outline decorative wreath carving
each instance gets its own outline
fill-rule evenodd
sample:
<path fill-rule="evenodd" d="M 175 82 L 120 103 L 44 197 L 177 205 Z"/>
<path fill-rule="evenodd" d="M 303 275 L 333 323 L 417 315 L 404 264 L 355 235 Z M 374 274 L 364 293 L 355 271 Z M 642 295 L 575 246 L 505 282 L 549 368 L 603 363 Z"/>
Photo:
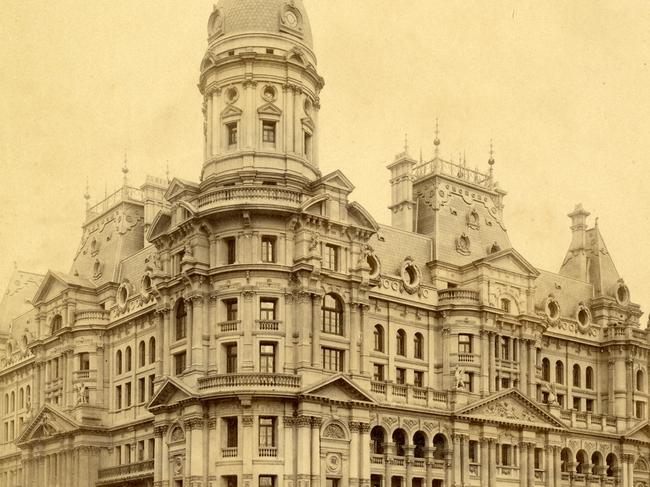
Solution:
<path fill-rule="evenodd" d="M 410 294 L 417 293 L 420 287 L 421 281 L 421 273 L 419 268 L 413 261 L 412 257 L 406 257 L 400 269 L 400 275 L 405 290 Z"/>

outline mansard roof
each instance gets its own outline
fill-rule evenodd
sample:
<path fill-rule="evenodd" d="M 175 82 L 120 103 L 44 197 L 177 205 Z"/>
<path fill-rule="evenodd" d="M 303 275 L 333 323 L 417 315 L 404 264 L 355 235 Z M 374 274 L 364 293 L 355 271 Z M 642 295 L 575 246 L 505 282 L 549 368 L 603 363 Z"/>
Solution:
<path fill-rule="evenodd" d="M 0 331 L 5 332 L 9 331 L 9 325 L 11 321 L 33 309 L 31 302 L 34 295 L 39 288 L 44 278 L 42 275 L 15 269 L 10 278 L 5 291 L 0 302 Z"/>
<path fill-rule="evenodd" d="M 510 424 L 523 425 L 535 428 L 548 429 L 566 429 L 565 425 L 559 420 L 541 408 L 518 390 L 513 388 L 498 392 L 484 399 L 473 403 L 459 410 L 457 416 L 470 420 L 485 422 L 492 422 Z"/>

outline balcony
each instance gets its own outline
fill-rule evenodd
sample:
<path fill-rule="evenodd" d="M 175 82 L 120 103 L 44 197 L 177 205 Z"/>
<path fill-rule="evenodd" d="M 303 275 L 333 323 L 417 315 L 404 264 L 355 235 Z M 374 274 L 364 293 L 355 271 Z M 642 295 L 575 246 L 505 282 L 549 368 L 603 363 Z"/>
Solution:
<path fill-rule="evenodd" d="M 478 363 L 478 357 L 476 354 L 470 353 L 458 353 L 457 356 L 457 362 L 467 364 L 471 364 Z"/>
<path fill-rule="evenodd" d="M 85 325 L 102 324 L 108 323 L 110 315 L 109 311 L 99 310 L 91 310 L 87 311 L 80 311 L 75 313 L 75 326 Z"/>
<path fill-rule="evenodd" d="M 230 320 L 232 321 L 228 321 L 220 322 L 218 325 L 221 332 L 234 332 L 238 331 L 240 322 L 240 320 Z"/>
<path fill-rule="evenodd" d="M 380 396 L 380 400 L 392 402 L 392 401 L 423 406 L 442 408 L 447 408 L 447 393 L 434 390 L 432 388 L 422 387 L 406 384 L 396 384 L 386 381 L 371 381 L 370 386 L 370 391 L 376 395 Z"/>
<path fill-rule="evenodd" d="M 97 485 L 106 485 L 116 483 L 123 484 L 123 482 L 148 477 L 153 476 L 154 464 L 154 459 L 141 462 L 128 464 L 99 470 L 98 475 L 98 480 Z"/>
<path fill-rule="evenodd" d="M 265 457 L 263 458 L 272 457 L 277 457 L 277 447 L 261 447 L 260 445 L 258 455 L 259 453 L 259 457 Z"/>
<path fill-rule="evenodd" d="M 97 370 L 78 370 L 73 372 L 73 382 L 91 381 L 95 381 L 97 374 Z"/>
<path fill-rule="evenodd" d="M 285 393 L 295 393 L 301 388 L 301 377 L 292 374 L 254 373 L 237 373 L 235 374 L 226 374 L 204 377 L 198 379 L 198 387 L 200 391 L 205 393 L 210 392 L 231 394 L 237 392 L 253 392 L 258 393 L 266 391 L 270 394 L 276 393 L 280 394 Z"/>
<path fill-rule="evenodd" d="M 460 304 L 471 305 L 478 305 L 480 301 L 478 291 L 463 289 L 452 288 L 450 289 L 442 289 L 438 291 L 439 305 L 456 305 Z"/>
<path fill-rule="evenodd" d="M 225 447 L 227 448 L 222 448 L 222 457 L 225 458 L 236 458 L 238 455 L 238 447 Z"/>
<path fill-rule="evenodd" d="M 257 329 L 261 331 L 278 331 L 280 328 L 281 321 L 277 320 L 256 320 Z"/>
<path fill-rule="evenodd" d="M 199 209 L 203 211 L 210 209 L 214 209 L 239 203 L 249 205 L 258 203 L 258 204 L 296 208 L 300 206 L 302 198 L 301 192 L 296 190 L 280 187 L 251 185 L 247 186 L 238 185 L 236 186 L 218 188 L 208 193 L 201 195 L 195 203 Z"/>

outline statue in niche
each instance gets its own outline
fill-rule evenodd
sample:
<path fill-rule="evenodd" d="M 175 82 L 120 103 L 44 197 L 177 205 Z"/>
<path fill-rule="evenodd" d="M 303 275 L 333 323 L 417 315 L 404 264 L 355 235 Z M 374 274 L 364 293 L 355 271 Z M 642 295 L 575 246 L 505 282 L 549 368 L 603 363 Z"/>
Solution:
<path fill-rule="evenodd" d="M 81 383 L 75 384 L 74 389 L 75 390 L 77 395 L 77 399 L 76 404 L 87 404 L 88 402 L 88 388 L 83 382 Z"/>
<path fill-rule="evenodd" d="M 557 398 L 557 393 L 555 384 L 547 382 L 543 386 L 543 388 L 548 395 L 548 401 L 547 399 L 548 404 L 552 406 L 556 406 L 560 404 L 558 403 Z"/>
<path fill-rule="evenodd" d="M 456 389 L 459 389 L 464 390 L 465 388 L 465 368 L 459 365 L 458 365 L 455 370 L 454 374 L 455 384 Z"/>

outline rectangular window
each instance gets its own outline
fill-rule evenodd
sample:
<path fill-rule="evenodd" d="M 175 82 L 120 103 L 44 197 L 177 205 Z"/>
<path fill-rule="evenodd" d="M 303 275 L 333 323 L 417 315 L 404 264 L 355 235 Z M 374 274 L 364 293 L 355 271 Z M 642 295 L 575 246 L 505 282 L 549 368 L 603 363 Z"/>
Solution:
<path fill-rule="evenodd" d="M 501 465 L 504 466 L 512 466 L 512 445 L 502 444 L 501 447 Z"/>
<path fill-rule="evenodd" d="M 119 385 L 115 387 L 115 407 L 117 410 L 121 409 L 122 399 L 122 387 L 123 386 Z"/>
<path fill-rule="evenodd" d="M 262 124 L 263 142 L 268 143 L 275 144 L 276 140 L 276 122 L 272 121 L 263 121 Z"/>
<path fill-rule="evenodd" d="M 232 374 L 237 372 L 237 343 L 225 344 L 226 358 L 226 373 Z"/>
<path fill-rule="evenodd" d="M 312 148 L 312 135 L 306 132 L 304 134 L 304 155 L 309 159 L 311 158 Z"/>
<path fill-rule="evenodd" d="M 233 475 L 227 475 L 229 476 L 224 476 L 222 477 L 223 481 L 223 487 L 237 487 L 237 476 Z"/>
<path fill-rule="evenodd" d="M 125 405 L 126 407 L 130 407 L 132 403 L 132 396 L 131 391 L 132 393 L 131 383 L 129 382 L 127 383 L 126 383 L 124 387 L 125 397 Z"/>
<path fill-rule="evenodd" d="M 259 417 L 259 447 L 276 447 L 275 430 L 275 418 L 271 417 Z"/>
<path fill-rule="evenodd" d="M 130 463 L 132 462 L 131 453 L 131 446 L 130 444 L 126 444 L 124 447 L 124 457 L 125 463 L 129 464 Z"/>
<path fill-rule="evenodd" d="M 535 448 L 534 453 L 534 469 L 539 470 L 543 469 L 543 449 L 541 448 Z"/>
<path fill-rule="evenodd" d="M 473 376 L 474 374 L 470 372 L 466 372 L 464 375 L 464 382 L 466 391 L 471 392 L 475 391 L 473 387 L 474 383 Z"/>
<path fill-rule="evenodd" d="M 592 399 L 586 399 L 586 411 L 589 412 L 593 412 L 594 408 L 593 410 L 594 400 Z"/>
<path fill-rule="evenodd" d="M 635 411 L 637 420 L 638 419 L 644 419 L 645 417 L 645 403 L 641 401 L 637 401 L 635 405 Z"/>
<path fill-rule="evenodd" d="M 262 298 L 260 301 L 260 320 L 276 320 L 276 309 L 277 301 L 276 299 Z"/>
<path fill-rule="evenodd" d="M 341 372 L 343 371 L 343 351 L 337 349 L 322 347 L 322 359 L 323 367 L 325 370 Z"/>
<path fill-rule="evenodd" d="M 155 379 L 155 375 L 150 375 L 149 378 L 149 397 L 150 399 L 153 397 L 154 393 L 154 387 L 155 389 L 154 383 Z"/>
<path fill-rule="evenodd" d="M 260 343 L 260 372 L 265 373 L 275 373 L 275 343 Z"/>
<path fill-rule="evenodd" d="M 339 271 L 339 247 L 335 245 L 330 244 L 326 244 L 323 257 L 323 268 L 335 271 Z"/>
<path fill-rule="evenodd" d="M 384 381 L 384 365 L 382 364 L 373 364 L 373 380 L 376 381 Z"/>
<path fill-rule="evenodd" d="M 424 387 L 424 372 L 422 371 L 414 371 L 414 386 L 417 387 Z"/>
<path fill-rule="evenodd" d="M 224 301 L 226 312 L 226 321 L 238 321 L 238 303 L 237 299 L 229 299 Z"/>
<path fill-rule="evenodd" d="M 226 437 L 226 448 L 238 448 L 238 421 L 237 417 L 224 417 L 224 422 Z"/>
<path fill-rule="evenodd" d="M 237 146 L 238 140 L 238 122 L 232 122 L 227 124 L 226 123 L 227 134 L 228 146 L 231 148 Z"/>
<path fill-rule="evenodd" d="M 471 335 L 465 334 L 458 334 L 458 353 L 472 353 L 472 344 Z"/>
<path fill-rule="evenodd" d="M 396 379 L 395 379 L 397 384 L 405 384 L 406 382 L 406 370 L 403 368 L 396 368 Z"/>
<path fill-rule="evenodd" d="M 340 486 L 339 481 L 339 479 L 327 478 L 326 481 L 326 487 L 338 487 Z M 413 479 L 414 481 L 415 483 L 415 479 Z"/>
<path fill-rule="evenodd" d="M 151 437 L 148 441 L 148 459 L 154 459 L 155 455 L 155 439 Z"/>
<path fill-rule="evenodd" d="M 181 352 L 174 355 L 174 365 L 175 375 L 180 375 L 185 371 L 186 367 L 186 352 Z"/>
<path fill-rule="evenodd" d="M 146 389 L 145 378 L 143 377 L 138 379 L 138 402 L 140 403 L 144 403 L 146 399 Z"/>
<path fill-rule="evenodd" d="M 565 396 L 562 394 L 558 394 L 557 396 L 557 400 L 560 407 L 563 408 L 564 408 L 565 404 Z"/>
<path fill-rule="evenodd" d="M 510 356 L 509 349 L 510 341 L 508 337 L 501 337 L 501 358 L 505 360 L 509 360 Z"/>
<path fill-rule="evenodd" d="M 580 411 L 581 409 L 581 398 L 578 397 L 574 397 L 573 400 L 573 409 L 577 411 Z"/>
<path fill-rule="evenodd" d="M 501 379 L 501 387 L 502 389 L 506 389 L 510 388 L 510 379 L 505 377 Z"/>
<path fill-rule="evenodd" d="M 121 446 L 116 446 L 115 449 L 115 464 L 117 465 L 121 465 L 122 463 L 122 457 L 121 450 Z"/>
<path fill-rule="evenodd" d="M 145 441 L 143 440 L 139 440 L 137 446 L 137 458 L 138 462 L 141 462 L 145 460 Z"/>
<path fill-rule="evenodd" d="M 468 450 L 469 462 L 472 463 L 479 463 L 478 442 L 479 441 L 471 440 L 469 441 Z"/>
<path fill-rule="evenodd" d="M 275 480 L 275 476 L 264 475 L 260 475 L 262 476 L 259 476 L 259 487 L 275 487 L 276 485 Z"/>
<path fill-rule="evenodd" d="M 236 238 L 231 237 L 224 239 L 226 251 L 226 264 L 235 264 L 236 260 Z"/>
<path fill-rule="evenodd" d="M 79 370 L 89 370 L 90 368 L 90 360 L 89 353 L 80 353 L 79 356 Z"/>
<path fill-rule="evenodd" d="M 262 236 L 261 243 L 261 258 L 262 262 L 268 263 L 272 263 L 276 262 L 276 237 L 270 236 Z"/>

